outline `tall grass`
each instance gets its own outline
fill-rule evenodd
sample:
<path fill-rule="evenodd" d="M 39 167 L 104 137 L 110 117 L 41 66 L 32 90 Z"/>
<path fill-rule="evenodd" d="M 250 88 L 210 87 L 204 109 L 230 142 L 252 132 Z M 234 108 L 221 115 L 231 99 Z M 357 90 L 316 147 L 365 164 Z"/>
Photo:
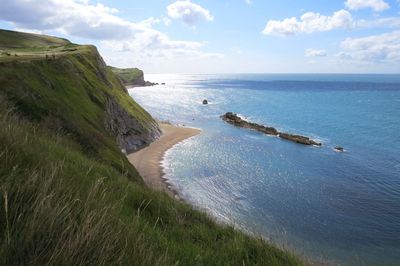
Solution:
<path fill-rule="evenodd" d="M 44 127 L 20 119 L 0 100 L 0 194 L 0 265 L 7 265 L 299 265 L 303 263 L 288 252 L 280 250 L 262 240 L 250 237 L 229 227 L 218 225 L 204 214 L 194 210 L 189 206 L 171 199 L 166 194 L 152 191 L 140 184 L 129 181 L 128 177 L 137 173 L 128 173 L 131 168 L 124 170 L 106 164 L 102 161 L 87 157 L 73 141 L 59 133 L 55 134 Z"/>
<path fill-rule="evenodd" d="M 163 193 L 152 191 L 143 185 L 141 178 L 116 145 L 115 140 L 104 128 L 104 103 L 106 95 L 116 97 L 121 105 L 146 128 L 153 121 L 149 114 L 128 96 L 113 73 L 100 68 L 100 57 L 94 48 L 86 47 L 88 51 L 75 54 L 66 53 L 64 57 L 49 62 L 41 60 L 18 62 L 1 62 L 0 67 L 0 265 L 210 265 L 303 265 L 298 258 L 258 238 L 251 237 L 231 227 L 218 225 L 205 214 L 192 209 L 189 205 L 175 201 Z"/>
<path fill-rule="evenodd" d="M 104 177 L 93 180 L 84 192 L 68 186 L 63 178 L 65 174 L 65 160 L 46 162 L 45 168 L 40 159 L 30 165 L 24 162 L 31 155 L 23 154 L 23 149 L 28 149 L 38 141 L 39 130 L 25 124 L 15 117 L 2 113 L 0 117 L 0 137 L 2 150 L 0 154 L 1 167 L 0 186 L 1 199 L 0 216 L 1 231 L 0 254 L 0 261 L 2 265 L 114 265 L 122 264 L 137 265 L 165 265 L 167 257 L 162 254 L 152 254 L 153 250 L 147 248 L 146 239 L 143 231 L 139 230 L 140 216 L 140 207 L 137 212 L 133 212 L 129 224 L 119 219 L 126 195 L 120 195 L 119 199 L 115 200 L 108 188 Z M 90 168 L 81 176 L 90 175 Z M 39 158 L 30 158 L 34 161 Z"/>

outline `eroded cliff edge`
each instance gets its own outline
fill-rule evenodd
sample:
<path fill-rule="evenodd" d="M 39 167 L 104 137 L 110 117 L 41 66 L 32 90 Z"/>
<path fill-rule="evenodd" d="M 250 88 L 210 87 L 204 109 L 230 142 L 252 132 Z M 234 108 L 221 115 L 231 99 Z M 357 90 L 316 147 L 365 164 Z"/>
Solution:
<path fill-rule="evenodd" d="M 126 89 L 119 78 L 108 68 L 95 47 L 88 45 L 76 45 L 66 40 L 42 35 L 24 34 L 24 42 L 0 42 L 0 96 L 15 104 L 18 111 L 28 118 L 37 121 L 70 137 L 82 144 L 89 153 L 96 153 L 101 141 L 109 144 L 109 137 L 113 138 L 121 149 L 129 153 L 137 150 L 147 145 L 159 137 L 161 132 L 155 120 L 130 97 Z M 10 31 L 1 30 L 2 40 L 11 40 L 21 38 L 21 34 Z"/>
<path fill-rule="evenodd" d="M 161 135 L 161 131 L 158 126 L 154 121 L 149 122 L 147 125 L 139 122 L 135 117 L 131 115 L 120 105 L 115 97 L 110 97 L 106 103 L 106 111 L 107 115 L 105 121 L 105 125 L 107 130 L 116 136 L 116 140 L 121 149 L 126 153 L 130 153 L 136 151 L 141 148 L 149 144 L 155 140 Z"/>
<path fill-rule="evenodd" d="M 158 83 L 154 83 L 149 81 L 145 81 L 144 76 L 144 72 L 141 70 L 137 68 L 120 68 L 109 66 L 108 65 L 108 69 L 109 69 L 115 74 L 116 74 L 123 84 L 123 85 L 131 87 L 139 87 L 150 86 L 159 85 Z"/>

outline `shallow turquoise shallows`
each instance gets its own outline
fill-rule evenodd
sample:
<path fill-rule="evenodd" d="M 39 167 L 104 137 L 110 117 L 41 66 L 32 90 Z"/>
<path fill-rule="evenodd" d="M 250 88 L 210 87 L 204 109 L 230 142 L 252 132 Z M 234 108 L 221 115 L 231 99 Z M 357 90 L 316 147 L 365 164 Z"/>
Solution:
<path fill-rule="evenodd" d="M 219 220 L 262 236 L 315 260 L 330 261 L 344 265 L 400 265 L 400 75 L 283 75 L 150 75 L 145 78 L 153 82 L 165 82 L 167 85 L 132 89 L 129 93 L 157 119 L 202 128 L 202 134 L 182 142 L 167 152 L 163 163 L 168 180 L 185 200 L 197 207 L 210 213 Z M 322 147 L 304 146 L 246 129 L 236 128 L 221 120 L 219 116 L 228 111 L 236 112 L 250 121 L 274 127 L 281 131 L 308 136 L 323 143 Z M 334 146 L 342 146 L 346 150 L 342 153 L 333 152 Z M 202 99 L 208 99 L 209 105 L 202 105 Z"/>

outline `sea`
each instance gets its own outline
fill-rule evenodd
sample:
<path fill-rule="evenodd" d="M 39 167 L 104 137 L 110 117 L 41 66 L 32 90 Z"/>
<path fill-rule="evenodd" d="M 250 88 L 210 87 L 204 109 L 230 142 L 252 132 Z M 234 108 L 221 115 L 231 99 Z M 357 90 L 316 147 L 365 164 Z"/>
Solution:
<path fill-rule="evenodd" d="M 166 84 L 150 87 L 135 88 L 128 90 L 131 96 L 158 120 L 202 129 L 201 134 L 177 144 L 165 154 L 162 164 L 168 181 L 184 200 L 199 209 L 208 213 L 218 221 L 266 239 L 317 264 L 364 265 L 400 265 L 400 75 L 286 74 L 246 74 L 166 75 L 146 75 L 146 80 Z M 276 128 L 280 131 L 307 136 L 323 143 L 322 147 L 305 146 L 247 129 L 234 127 L 219 117 L 227 112 L 234 112 L 249 121 Z M 333 151 L 337 145 L 345 148 L 343 153 Z M 208 99 L 209 105 L 201 104 L 204 99 Z"/>

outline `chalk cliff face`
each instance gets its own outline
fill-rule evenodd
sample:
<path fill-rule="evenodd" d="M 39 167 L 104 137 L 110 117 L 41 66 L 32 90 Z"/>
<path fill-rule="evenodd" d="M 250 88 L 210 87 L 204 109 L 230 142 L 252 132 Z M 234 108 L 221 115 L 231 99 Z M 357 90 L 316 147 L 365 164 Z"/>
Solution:
<path fill-rule="evenodd" d="M 134 116 L 132 116 L 120 105 L 118 103 L 116 99 L 111 96 L 107 101 L 106 106 L 106 110 L 107 114 L 106 118 L 105 123 L 106 128 L 116 136 L 116 140 L 118 144 L 126 153 L 130 153 L 135 151 L 149 144 L 160 136 L 161 132 L 157 124 L 153 122 L 148 124 L 146 129 Z"/>
<path fill-rule="evenodd" d="M 22 46 L 12 46 L 12 42 L 2 42 L 3 39 L 22 38 L 20 34 L 8 31 L 0 31 L 1 36 L 5 35 L 0 41 L 0 51 L 8 51 L 2 53 L 0 57 L 0 96 L 15 104 L 19 112 L 23 113 L 28 118 L 40 122 L 69 136 L 80 143 L 90 153 L 95 154 L 99 149 L 100 143 L 105 143 L 110 146 L 109 140 L 114 138 L 114 144 L 118 143 L 119 149 L 129 153 L 137 150 L 147 145 L 160 136 L 160 130 L 155 120 L 131 98 L 121 81 L 107 66 L 94 46 L 77 45 L 57 38 L 27 34 L 23 36 L 25 41 Z M 143 79 L 143 74 L 140 70 L 141 75 L 138 79 Z"/>

